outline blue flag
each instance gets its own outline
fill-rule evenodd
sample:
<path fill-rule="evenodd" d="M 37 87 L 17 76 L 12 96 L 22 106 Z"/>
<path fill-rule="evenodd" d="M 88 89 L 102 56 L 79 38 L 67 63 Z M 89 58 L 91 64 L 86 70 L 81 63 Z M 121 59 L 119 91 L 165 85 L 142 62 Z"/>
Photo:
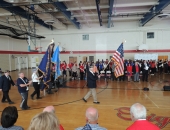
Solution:
<path fill-rule="evenodd" d="M 59 50 L 59 46 L 58 45 L 54 53 L 52 58 L 52 62 L 56 65 L 55 70 L 55 79 L 56 79 L 61 75 L 60 68 L 60 60 L 59 56 L 60 52 Z"/>
<path fill-rule="evenodd" d="M 40 72 L 44 75 L 43 78 L 43 83 L 45 84 L 43 84 L 41 89 L 44 89 L 46 84 L 46 86 L 48 86 L 48 82 L 52 81 L 51 80 L 51 58 L 53 54 L 54 43 L 52 44 L 50 44 L 47 49 L 44 56 L 43 57 L 41 62 L 38 68 Z"/>

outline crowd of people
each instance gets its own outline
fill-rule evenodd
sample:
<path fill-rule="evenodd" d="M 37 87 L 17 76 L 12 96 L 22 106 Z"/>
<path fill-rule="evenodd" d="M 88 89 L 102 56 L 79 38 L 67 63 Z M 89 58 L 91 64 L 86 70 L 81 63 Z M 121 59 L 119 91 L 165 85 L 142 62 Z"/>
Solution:
<path fill-rule="evenodd" d="M 118 77 L 114 76 L 116 75 L 114 74 L 116 65 L 113 60 L 109 61 L 107 58 L 104 62 L 104 60 L 93 62 L 94 61 L 88 62 L 84 61 L 83 63 L 81 60 L 79 64 L 76 63 L 76 60 L 73 64 L 71 61 L 68 65 L 64 60 L 61 64 L 60 62 L 60 68 L 63 73 L 63 76 L 66 77 L 67 75 L 67 71 L 68 69 L 69 76 L 73 78 L 74 80 L 80 78 L 78 79 L 82 80 L 86 79 L 86 69 L 87 65 L 94 66 L 95 66 L 98 72 L 99 73 L 97 74 L 102 76 L 100 77 L 109 78 L 113 80 L 125 81 L 126 79 L 131 82 L 132 78 L 131 78 L 133 75 L 133 81 L 136 82 L 137 82 L 140 80 L 144 81 L 148 81 L 148 75 L 154 75 L 157 73 L 161 74 L 165 73 L 166 74 L 170 74 L 170 60 L 157 60 L 159 61 L 151 60 L 124 60 L 124 75 L 122 75 Z M 141 80 L 140 78 L 141 75 Z"/>
<path fill-rule="evenodd" d="M 112 60 L 110 61 L 109 62 L 107 58 L 105 61 L 99 61 L 99 60 L 95 62 L 91 61 L 92 62 L 80 62 L 78 65 L 76 62 L 67 64 L 64 60 L 60 65 L 60 68 L 64 78 L 65 77 L 66 77 L 68 73 L 70 77 L 75 80 L 75 79 L 80 78 L 80 80 L 84 80 L 88 78 L 87 76 L 88 72 L 92 71 L 95 73 L 89 73 L 89 77 L 94 79 L 101 78 L 109 78 L 113 80 L 125 81 L 126 80 L 131 81 L 133 75 L 133 81 L 135 82 L 139 82 L 139 80 L 148 82 L 148 75 L 155 75 L 155 73 L 161 74 L 165 73 L 166 74 L 170 74 L 170 61 L 165 60 L 165 61 L 160 60 L 156 62 L 156 61 L 151 60 L 145 61 L 147 60 L 134 60 L 136 61 L 128 60 L 124 60 L 124 74 L 118 77 L 115 76 L 115 69 L 116 65 L 114 61 Z M 40 83 L 43 76 L 38 76 L 38 70 L 34 68 L 31 78 L 32 80 L 28 81 L 30 80 L 24 76 L 24 73 L 19 73 L 16 86 L 11 77 L 8 70 L 4 71 L 4 75 L 1 75 L 0 80 L 0 91 L 4 92 L 3 93 L 3 96 L 1 102 L 4 103 L 8 102 L 9 104 L 13 104 L 14 102 L 10 99 L 9 95 L 9 91 L 12 85 L 17 87 L 22 99 L 22 101 L 20 105 L 21 109 L 25 110 L 31 108 L 27 105 L 29 85 L 33 84 L 34 90 L 34 91 L 30 96 L 33 101 L 36 94 L 36 99 L 41 99 L 40 94 Z M 85 102 L 92 93 L 94 100 L 95 103 L 99 103 L 97 100 L 95 92 L 95 83 L 91 83 L 89 79 L 89 83 L 88 83 L 90 90 L 89 92 L 83 99 Z M 49 86 L 53 85 L 54 78 L 52 74 L 51 82 L 49 82 Z M 46 90 L 50 93 L 51 91 L 51 87 L 50 87 Z M 53 74 L 54 74 L 55 70 L 52 69 Z"/>
<path fill-rule="evenodd" d="M 87 79 L 87 86 L 89 89 L 88 93 L 81 99 L 86 103 L 88 98 L 92 95 L 93 97 L 93 103 L 98 104 L 101 103 L 97 100 L 96 87 L 96 80 L 101 77 L 108 78 L 114 80 L 125 81 L 127 76 L 127 80 L 131 82 L 133 75 L 133 81 L 138 83 L 140 79 L 140 75 L 142 75 L 142 81 L 148 81 L 148 75 L 155 75 L 155 73 L 162 74 L 162 73 L 169 74 L 170 72 L 170 61 L 165 60 L 165 61 L 160 60 L 158 62 L 150 60 L 149 61 L 143 60 L 138 60 L 134 61 L 130 60 L 124 60 L 124 74 L 118 77 L 114 75 L 116 65 L 113 60 L 109 61 L 106 58 L 106 61 L 98 61 L 94 63 L 93 61 L 89 62 L 80 62 L 77 66 L 77 63 L 70 63 L 67 65 L 65 61 L 59 65 L 64 78 L 67 76 L 67 69 L 70 77 L 75 80 L 79 77 L 81 81 L 82 80 Z M 30 96 L 33 101 L 35 94 L 37 99 L 41 99 L 40 94 L 40 81 L 42 78 L 42 76 L 38 76 L 37 68 L 33 72 L 32 77 L 31 75 L 32 81 L 25 77 L 24 73 L 20 72 L 17 80 L 16 85 L 13 81 L 7 69 L 0 78 L 0 89 L 3 93 L 3 96 L 1 102 L 4 103 L 8 102 L 10 104 L 15 104 L 11 100 L 9 96 L 9 92 L 11 85 L 17 86 L 19 94 L 21 95 L 22 100 L 19 107 L 23 110 L 31 109 L 27 104 L 29 87 L 33 82 L 34 92 Z M 57 117 L 56 118 L 54 107 L 50 106 L 45 108 L 43 112 L 36 115 L 31 121 L 30 125 L 28 129 L 31 130 L 35 130 L 39 129 L 46 130 L 64 130 Z M 137 127 L 140 126 L 142 130 L 146 129 L 146 127 L 150 128 L 154 130 L 160 129 L 146 120 L 146 109 L 142 104 L 137 103 L 137 104 L 132 105 L 131 110 L 130 108 L 131 117 L 134 122 L 131 126 L 126 129 L 129 130 L 133 130 Z M 1 118 L 1 125 L 0 130 L 12 129 L 19 130 L 23 130 L 23 128 L 18 126 L 14 125 L 18 117 L 18 113 L 16 107 L 9 106 L 2 111 Z M 86 112 L 86 123 L 84 127 L 80 127 L 75 130 L 92 130 L 97 129 L 102 130 L 106 130 L 106 128 L 100 127 L 98 123 L 98 113 L 97 109 L 89 107 Z M 10 118 L 10 120 L 6 120 Z"/>
<path fill-rule="evenodd" d="M 64 126 L 60 123 L 58 118 L 55 113 L 55 108 L 52 106 L 47 106 L 43 111 L 37 114 L 31 119 L 30 124 L 28 127 L 28 130 L 64 130 Z M 147 113 L 146 109 L 143 105 L 139 103 L 136 103 L 131 106 L 130 111 L 131 118 L 134 123 L 126 129 L 127 130 L 159 130 L 161 129 L 157 126 L 146 120 L 146 117 Z M 3 109 L 1 116 L 1 123 L 0 130 L 24 130 L 24 129 L 21 124 L 21 126 L 16 126 L 15 123 L 17 122 L 18 116 L 18 112 L 16 107 L 14 106 L 9 106 Z M 107 128 L 103 127 L 102 127 L 98 124 L 99 114 L 97 109 L 93 107 L 88 107 L 85 113 L 85 125 L 81 127 L 75 128 L 75 130 L 107 130 Z"/>

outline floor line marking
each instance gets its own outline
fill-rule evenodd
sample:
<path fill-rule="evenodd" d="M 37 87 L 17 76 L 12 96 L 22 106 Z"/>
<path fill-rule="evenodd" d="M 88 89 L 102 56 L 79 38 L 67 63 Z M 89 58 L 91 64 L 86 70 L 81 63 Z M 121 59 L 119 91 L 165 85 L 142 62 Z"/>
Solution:
<path fill-rule="evenodd" d="M 142 92 L 154 105 L 158 108 L 159 108 L 157 104 L 149 97 L 148 97 L 146 93 L 143 92 L 143 89 Z M 133 83 L 141 92 L 141 89 L 133 82 Z"/>

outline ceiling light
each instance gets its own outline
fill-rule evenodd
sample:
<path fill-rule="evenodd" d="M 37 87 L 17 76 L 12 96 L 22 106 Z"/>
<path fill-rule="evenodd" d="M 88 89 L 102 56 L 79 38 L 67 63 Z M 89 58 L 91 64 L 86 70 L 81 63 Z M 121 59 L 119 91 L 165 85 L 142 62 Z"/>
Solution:
<path fill-rule="evenodd" d="M 75 0 L 75 3 L 78 3 L 78 0 Z"/>

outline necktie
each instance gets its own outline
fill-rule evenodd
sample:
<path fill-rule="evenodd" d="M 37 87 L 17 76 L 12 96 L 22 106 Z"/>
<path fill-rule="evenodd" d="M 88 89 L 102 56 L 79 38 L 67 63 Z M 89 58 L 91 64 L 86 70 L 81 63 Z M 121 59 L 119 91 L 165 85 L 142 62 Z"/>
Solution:
<path fill-rule="evenodd" d="M 10 78 L 11 77 L 7 76 L 8 80 L 10 80 Z"/>

